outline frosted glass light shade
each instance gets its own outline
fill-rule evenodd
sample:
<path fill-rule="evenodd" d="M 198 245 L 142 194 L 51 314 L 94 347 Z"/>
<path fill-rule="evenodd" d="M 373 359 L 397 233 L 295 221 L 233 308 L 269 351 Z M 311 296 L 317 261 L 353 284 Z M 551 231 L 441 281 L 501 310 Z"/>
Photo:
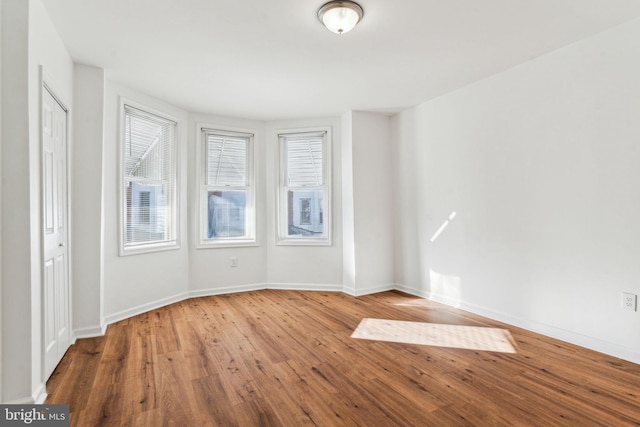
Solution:
<path fill-rule="evenodd" d="M 356 3 L 349 1 L 332 1 L 322 6 L 318 12 L 318 17 L 327 29 L 337 34 L 343 34 L 352 30 L 361 19 L 363 15 L 363 9 Z"/>

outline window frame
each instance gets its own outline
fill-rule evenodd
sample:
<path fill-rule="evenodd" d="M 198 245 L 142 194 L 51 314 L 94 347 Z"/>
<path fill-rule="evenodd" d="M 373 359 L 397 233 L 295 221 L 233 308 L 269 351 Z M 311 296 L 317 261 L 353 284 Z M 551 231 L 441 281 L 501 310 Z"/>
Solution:
<path fill-rule="evenodd" d="M 257 228 L 255 168 L 255 147 L 256 131 L 249 129 L 245 129 L 202 123 L 196 123 L 196 131 L 198 144 L 197 151 L 198 196 L 198 205 L 196 215 L 196 249 L 202 249 L 258 246 L 257 235 Z M 207 162 L 208 158 L 207 147 L 207 134 L 211 134 L 234 137 L 247 138 L 247 186 L 211 186 L 207 184 Z M 226 189 L 226 191 L 246 191 L 245 220 L 246 236 L 238 237 L 209 238 L 207 233 L 208 227 L 208 192 L 215 189 Z"/>
<path fill-rule="evenodd" d="M 332 128 L 327 126 L 295 129 L 285 129 L 277 131 L 279 158 L 278 176 L 277 227 L 276 244 L 294 246 L 332 246 L 332 224 L 333 209 L 332 196 Z M 324 232 L 323 236 L 288 236 L 288 192 L 290 188 L 303 188 L 288 185 L 287 180 L 288 166 L 286 145 L 287 137 L 295 137 L 323 133 L 323 163 L 322 167 L 324 184 L 311 187 L 322 192 L 319 216 Z M 294 206 L 294 216 L 296 210 Z"/>
<path fill-rule="evenodd" d="M 118 175 L 119 187 L 119 256 L 126 256 L 178 249 L 181 247 L 180 238 L 180 151 L 179 147 L 181 143 L 180 138 L 181 120 L 167 113 L 130 99 L 121 97 L 119 104 L 120 111 Z M 173 178 L 169 183 L 171 187 L 170 208 L 169 236 L 165 240 L 127 244 L 126 238 L 127 226 L 127 191 L 126 186 L 127 182 L 126 171 L 126 157 L 125 153 L 126 145 L 126 110 L 127 106 L 149 115 L 154 116 L 173 125 L 173 131 L 172 146 L 170 147 L 172 160 L 170 168 L 170 172 Z"/>

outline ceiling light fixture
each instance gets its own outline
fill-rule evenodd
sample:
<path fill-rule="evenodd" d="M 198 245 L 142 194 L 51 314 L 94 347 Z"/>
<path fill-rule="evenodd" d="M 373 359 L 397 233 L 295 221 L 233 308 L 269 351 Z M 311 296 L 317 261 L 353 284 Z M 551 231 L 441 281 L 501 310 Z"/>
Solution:
<path fill-rule="evenodd" d="M 352 1 L 330 1 L 322 6 L 318 12 L 318 18 L 325 26 L 329 30 L 337 34 L 343 34 L 348 32 L 353 29 L 362 18 L 364 13 L 362 7 L 358 4 Z"/>

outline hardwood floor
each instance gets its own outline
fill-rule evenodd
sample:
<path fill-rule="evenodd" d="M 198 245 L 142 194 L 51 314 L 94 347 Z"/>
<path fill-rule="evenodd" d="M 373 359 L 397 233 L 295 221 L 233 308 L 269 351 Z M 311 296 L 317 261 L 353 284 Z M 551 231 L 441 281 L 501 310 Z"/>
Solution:
<path fill-rule="evenodd" d="M 193 299 L 159 309 L 111 325 L 104 337 L 79 340 L 71 347 L 47 384 L 49 395 L 47 403 L 70 403 L 72 426 L 298 426 L 305 425 L 328 426 L 504 426 L 613 426 L 640 425 L 640 366 L 499 323 L 449 307 L 394 291 L 356 298 L 342 293 L 267 290 Z M 371 318 L 505 328 L 511 332 L 517 353 L 502 353 L 355 339 L 350 336 L 363 318 Z"/>

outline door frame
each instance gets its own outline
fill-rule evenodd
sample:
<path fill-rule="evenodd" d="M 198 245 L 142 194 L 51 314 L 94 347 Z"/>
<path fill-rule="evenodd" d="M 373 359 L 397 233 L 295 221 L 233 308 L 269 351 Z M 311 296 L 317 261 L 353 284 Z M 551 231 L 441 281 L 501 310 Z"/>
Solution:
<path fill-rule="evenodd" d="M 45 217 L 45 210 L 44 165 L 44 134 L 43 127 L 44 123 L 43 111 L 45 91 L 49 93 L 65 112 L 66 139 L 65 166 L 66 181 L 64 191 L 66 192 L 65 203 L 66 216 L 65 223 L 67 250 L 66 264 L 67 278 L 67 300 L 68 335 L 69 346 L 75 342 L 75 335 L 72 329 L 72 292 L 71 265 L 72 247 L 71 240 L 72 232 L 70 228 L 71 222 L 71 178 L 70 174 L 71 164 L 71 133 L 70 129 L 71 123 L 71 112 L 69 108 L 70 104 L 60 96 L 60 92 L 41 64 L 39 68 L 40 73 L 39 98 L 39 148 L 40 222 L 39 232 L 40 242 L 40 311 L 40 363 L 42 382 L 46 389 L 46 383 L 48 379 L 46 372 L 46 336 L 45 331 L 46 323 L 45 280 L 45 270 L 44 266 L 45 256 L 45 236 L 44 231 Z"/>

